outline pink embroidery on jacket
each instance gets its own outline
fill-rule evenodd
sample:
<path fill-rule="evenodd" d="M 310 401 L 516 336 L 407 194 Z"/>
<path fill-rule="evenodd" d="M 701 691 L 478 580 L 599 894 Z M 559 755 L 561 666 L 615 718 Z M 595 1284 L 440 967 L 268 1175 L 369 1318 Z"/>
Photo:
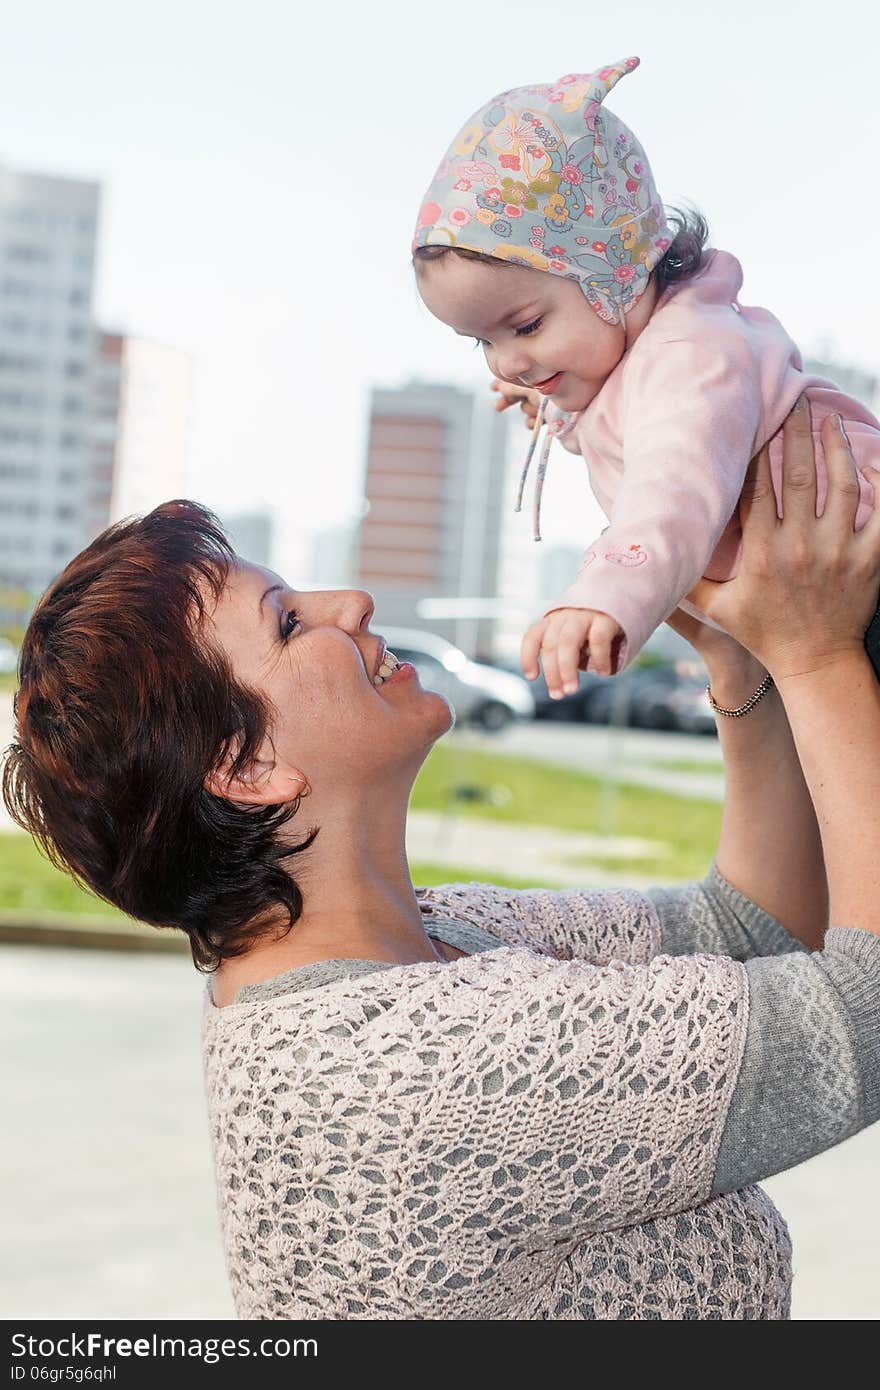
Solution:
<path fill-rule="evenodd" d="M 648 554 L 639 544 L 634 544 L 627 549 L 616 547 L 606 553 L 604 559 L 623 567 L 633 567 L 641 565 L 648 560 Z"/>

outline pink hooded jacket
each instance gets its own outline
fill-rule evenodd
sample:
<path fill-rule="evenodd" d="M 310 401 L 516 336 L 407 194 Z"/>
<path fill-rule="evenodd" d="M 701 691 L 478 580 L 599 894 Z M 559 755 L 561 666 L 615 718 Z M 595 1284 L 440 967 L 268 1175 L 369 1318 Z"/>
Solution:
<path fill-rule="evenodd" d="M 866 407 L 839 391 L 833 383 L 804 373 L 799 351 L 778 321 L 765 309 L 739 305 L 743 270 L 732 254 L 714 250 L 697 276 L 664 292 L 650 320 L 588 408 L 568 418 L 557 438 L 586 461 L 592 488 L 610 524 L 588 549 L 575 579 L 546 612 L 566 607 L 595 609 L 611 615 L 625 632 L 616 670 L 632 662 L 650 635 L 679 604 L 704 620 L 706 616 L 682 599 L 702 575 L 721 581 L 736 575 L 741 547 L 736 510 L 749 460 L 779 429 L 799 396 L 807 390 L 816 437 L 823 418 L 834 411 L 842 416 L 859 467 L 880 467 L 880 422 Z M 861 496 L 855 528 L 862 528 L 873 506 L 873 489 L 860 471 Z M 781 437 L 771 442 L 771 463 L 778 500 L 781 468 Z M 824 456 L 818 442 L 819 512 L 823 509 L 826 490 Z M 547 422 L 565 418 L 549 404 Z"/>

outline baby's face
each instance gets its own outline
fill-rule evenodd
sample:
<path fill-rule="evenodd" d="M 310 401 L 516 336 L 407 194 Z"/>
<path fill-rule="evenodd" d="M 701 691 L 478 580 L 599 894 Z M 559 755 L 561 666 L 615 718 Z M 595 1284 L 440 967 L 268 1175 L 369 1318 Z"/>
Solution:
<path fill-rule="evenodd" d="M 564 411 L 581 411 L 591 402 L 624 354 L 627 339 L 623 326 L 605 323 L 590 307 L 577 283 L 549 273 L 495 260 L 491 265 L 452 254 L 416 262 L 419 292 L 430 312 L 460 335 L 475 338 L 482 346 L 491 372 L 505 381 L 538 389 Z"/>

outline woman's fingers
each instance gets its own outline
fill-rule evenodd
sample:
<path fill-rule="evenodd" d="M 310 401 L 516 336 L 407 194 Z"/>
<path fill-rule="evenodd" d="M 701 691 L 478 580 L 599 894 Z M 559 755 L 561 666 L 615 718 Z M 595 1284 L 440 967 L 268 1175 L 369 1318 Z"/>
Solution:
<path fill-rule="evenodd" d="M 873 496 L 873 510 L 860 534 L 867 546 L 873 551 L 880 551 L 880 469 L 870 466 L 865 469 L 868 476 L 867 480 L 871 485 Z"/>
<path fill-rule="evenodd" d="M 782 502 L 783 519 L 787 523 L 794 521 L 812 521 L 816 516 L 817 484 L 811 413 L 808 398 L 803 394 L 796 403 L 783 427 Z"/>
<path fill-rule="evenodd" d="M 778 522 L 776 503 L 771 474 L 769 444 L 765 445 L 748 465 L 740 498 L 738 511 L 743 534 L 743 544 L 766 543 L 768 536 L 774 532 Z"/>
<path fill-rule="evenodd" d="M 826 525 L 833 525 L 852 532 L 860 496 L 858 473 L 849 443 L 839 416 L 828 416 L 822 422 L 821 433 L 828 483 L 828 490 L 823 516 Z"/>

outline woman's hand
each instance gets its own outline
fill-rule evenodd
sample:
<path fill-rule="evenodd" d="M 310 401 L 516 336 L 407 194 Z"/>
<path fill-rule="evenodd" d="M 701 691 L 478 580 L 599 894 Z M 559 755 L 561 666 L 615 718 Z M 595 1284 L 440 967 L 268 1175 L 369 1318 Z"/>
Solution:
<path fill-rule="evenodd" d="M 537 412 L 542 398 L 540 393 L 534 389 L 515 385 L 497 378 L 492 381 L 490 389 L 498 394 L 499 398 L 495 404 L 496 411 L 501 412 L 518 403 L 525 417 L 525 422 L 529 428 L 533 428 L 537 417 Z"/>
<path fill-rule="evenodd" d="M 702 579 L 687 597 L 726 629 L 779 680 L 820 669 L 854 653 L 864 654 L 864 635 L 876 608 L 880 563 L 880 471 L 872 469 L 876 508 L 862 532 L 853 532 L 859 492 L 855 463 L 837 416 L 824 419 L 821 434 L 828 477 L 828 495 L 822 517 L 816 517 L 816 472 L 809 403 L 802 397 L 785 423 L 783 432 L 782 519 L 778 518 L 767 445 L 749 467 L 740 507 L 744 545 L 737 578 L 724 584 Z"/>

